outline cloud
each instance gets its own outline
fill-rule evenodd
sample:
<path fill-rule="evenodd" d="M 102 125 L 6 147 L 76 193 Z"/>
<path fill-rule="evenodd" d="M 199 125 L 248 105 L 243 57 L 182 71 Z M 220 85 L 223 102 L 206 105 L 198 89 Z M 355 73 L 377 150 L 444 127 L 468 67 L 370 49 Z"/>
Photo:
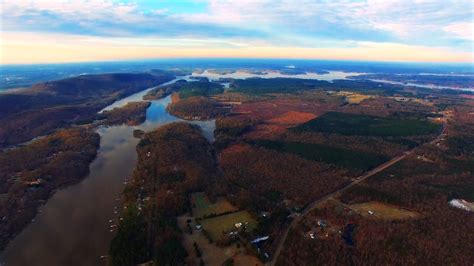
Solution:
<path fill-rule="evenodd" d="M 355 42 L 352 47 L 332 48 L 288 46 L 284 47 L 264 43 L 251 45 L 230 42 L 217 39 L 179 39 L 145 37 L 141 38 L 128 38 L 88 36 L 57 34 L 44 34 L 40 36 L 34 33 L 5 33 L 5 41 L 2 45 L 3 54 L 1 63 L 10 63 L 79 62 L 113 60 L 163 58 L 209 58 L 216 57 L 227 58 L 238 57 L 273 58 L 324 59 L 389 61 L 416 61 L 439 62 L 472 62 L 472 54 L 464 52 L 456 52 L 449 49 L 407 45 L 392 43 L 366 42 Z"/>
<path fill-rule="evenodd" d="M 443 30 L 451 34 L 456 38 L 458 38 L 466 40 L 474 41 L 474 23 L 469 23 L 465 22 L 467 23 L 456 23 L 450 24 L 447 26 L 443 27 Z"/>
<path fill-rule="evenodd" d="M 368 44 L 379 43 L 379 48 L 387 44 L 399 44 L 402 51 L 416 52 L 403 47 L 433 48 L 442 51 L 449 50 L 472 53 L 473 44 L 472 21 L 474 9 L 471 1 L 454 1 L 447 0 L 413 1 L 405 0 L 393 1 L 371 0 L 361 1 L 263 0 L 210 0 L 150 1 L 140 1 L 118 2 L 114 0 L 25 0 L 15 1 L 5 0 L 0 6 L 0 14 L 2 18 L 0 25 L 2 34 L 24 33 L 30 36 L 36 35 L 38 40 L 47 40 L 56 39 L 50 36 L 61 36 L 81 42 L 96 41 L 101 43 L 110 40 L 114 47 L 121 42 L 125 45 L 175 49 L 199 48 L 216 49 L 249 49 L 253 47 L 279 47 L 282 51 L 288 48 L 299 49 L 341 49 L 342 55 L 351 49 L 361 51 Z M 57 40 L 70 46 L 67 40 Z"/>
<path fill-rule="evenodd" d="M 68 33 L 101 36 L 176 36 L 212 36 L 216 37 L 251 36 L 257 35 L 253 30 L 240 30 L 218 25 L 211 25 L 207 23 L 186 23 L 169 14 L 167 9 L 159 9 L 141 10 L 137 3 L 119 3 L 109 0 L 89 0 L 85 1 L 77 0 L 61 1 L 57 0 L 41 1 L 28 0 L 30 1 L 6 1 L 1 7 L 1 13 L 3 21 L 3 31 L 28 31 L 47 32 Z"/>

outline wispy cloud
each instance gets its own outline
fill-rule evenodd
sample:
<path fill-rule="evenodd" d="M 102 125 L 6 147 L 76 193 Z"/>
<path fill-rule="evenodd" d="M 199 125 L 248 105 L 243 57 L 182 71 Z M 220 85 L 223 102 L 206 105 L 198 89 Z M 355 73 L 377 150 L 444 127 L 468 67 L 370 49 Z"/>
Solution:
<path fill-rule="evenodd" d="M 320 49 L 339 48 L 345 51 L 352 49 L 365 49 L 364 44 L 370 43 L 382 47 L 387 44 L 400 45 L 400 47 L 431 47 L 436 50 L 464 53 L 472 60 L 474 40 L 473 35 L 473 2 L 468 0 L 462 1 L 439 0 L 417 1 L 402 0 L 398 1 L 372 0 L 361 1 L 261 0 L 178 0 L 149 1 L 143 0 L 119 2 L 113 0 L 5 0 L 0 4 L 1 26 L 2 35 L 13 39 L 21 33 L 31 36 L 35 34 L 47 42 L 55 36 L 64 36 L 64 40 L 58 39 L 54 40 L 65 45 L 73 45 L 65 39 L 73 39 L 84 45 L 92 40 L 115 45 L 119 44 L 174 49 L 194 48 L 221 49 L 236 49 L 265 47 L 303 49 Z"/>

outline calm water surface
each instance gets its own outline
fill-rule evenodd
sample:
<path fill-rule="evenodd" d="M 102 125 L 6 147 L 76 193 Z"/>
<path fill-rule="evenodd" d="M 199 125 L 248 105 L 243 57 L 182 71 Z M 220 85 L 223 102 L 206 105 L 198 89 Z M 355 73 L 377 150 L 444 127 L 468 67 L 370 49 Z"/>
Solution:
<path fill-rule="evenodd" d="M 166 107 L 172 100 L 168 97 L 153 102 L 147 111 L 147 119 L 142 125 L 135 127 L 125 125 L 99 128 L 97 132 L 102 136 L 97 158 L 90 165 L 90 174 L 81 182 L 56 192 L 40 210 L 34 221 L 23 230 L 7 247 L 1 256 L 1 261 L 7 265 L 104 265 L 104 259 L 100 257 L 107 254 L 109 243 L 113 236 L 116 222 L 120 207 L 118 199 L 124 187 L 124 181 L 130 177 L 137 160 L 135 148 L 139 140 L 133 137 L 133 129 L 153 130 L 161 125 L 180 120 L 166 112 Z M 191 122 L 201 126 L 203 134 L 212 142 L 215 126 L 215 120 L 200 122 Z M 114 107 L 123 105 L 130 101 L 141 100 L 143 92 L 131 96 L 114 104 Z"/>

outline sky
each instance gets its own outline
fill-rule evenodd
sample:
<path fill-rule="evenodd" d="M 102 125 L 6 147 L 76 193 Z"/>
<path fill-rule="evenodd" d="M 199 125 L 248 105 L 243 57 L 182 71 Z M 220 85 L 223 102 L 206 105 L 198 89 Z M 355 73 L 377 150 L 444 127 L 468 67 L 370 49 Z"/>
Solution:
<path fill-rule="evenodd" d="M 169 58 L 283 58 L 380 61 L 455 62 L 472 63 L 474 58 L 474 2 L 470 0 L 461 1 L 391 0 L 344 1 L 292 0 L 154 0 L 117 1 L 113 0 L 0 0 L 0 64 L 26 64 Z"/>

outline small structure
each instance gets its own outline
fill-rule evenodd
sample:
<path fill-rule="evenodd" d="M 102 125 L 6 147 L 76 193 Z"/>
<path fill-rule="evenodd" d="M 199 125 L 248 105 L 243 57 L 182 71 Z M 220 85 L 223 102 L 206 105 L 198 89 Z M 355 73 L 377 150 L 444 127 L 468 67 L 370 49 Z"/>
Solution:
<path fill-rule="evenodd" d="M 43 182 L 41 178 L 38 178 L 32 181 L 26 181 L 25 184 L 31 187 L 37 187 L 41 186 Z"/>
<path fill-rule="evenodd" d="M 243 223 L 242 225 L 242 222 L 237 222 L 239 223 L 235 223 L 234 227 L 235 225 L 235 229 L 236 227 L 238 229 L 242 227 Z"/>
<path fill-rule="evenodd" d="M 263 236 L 265 237 L 260 237 L 255 239 L 252 241 L 250 242 L 253 244 L 260 243 L 258 242 L 264 241 L 269 239 L 269 236 Z"/>
<path fill-rule="evenodd" d="M 196 224 L 195 227 L 195 229 L 199 231 L 202 230 L 202 225 L 198 224 Z"/>
<path fill-rule="evenodd" d="M 374 215 L 374 212 L 370 210 L 367 212 L 371 215 Z"/>
<path fill-rule="evenodd" d="M 453 207 L 467 211 L 474 211 L 474 203 L 469 202 L 463 199 L 451 199 L 453 200 L 449 201 L 449 205 L 450 205 Z"/>
<path fill-rule="evenodd" d="M 327 225 L 327 223 L 323 220 L 317 220 L 317 225 L 321 227 L 322 228 L 326 227 Z"/>

